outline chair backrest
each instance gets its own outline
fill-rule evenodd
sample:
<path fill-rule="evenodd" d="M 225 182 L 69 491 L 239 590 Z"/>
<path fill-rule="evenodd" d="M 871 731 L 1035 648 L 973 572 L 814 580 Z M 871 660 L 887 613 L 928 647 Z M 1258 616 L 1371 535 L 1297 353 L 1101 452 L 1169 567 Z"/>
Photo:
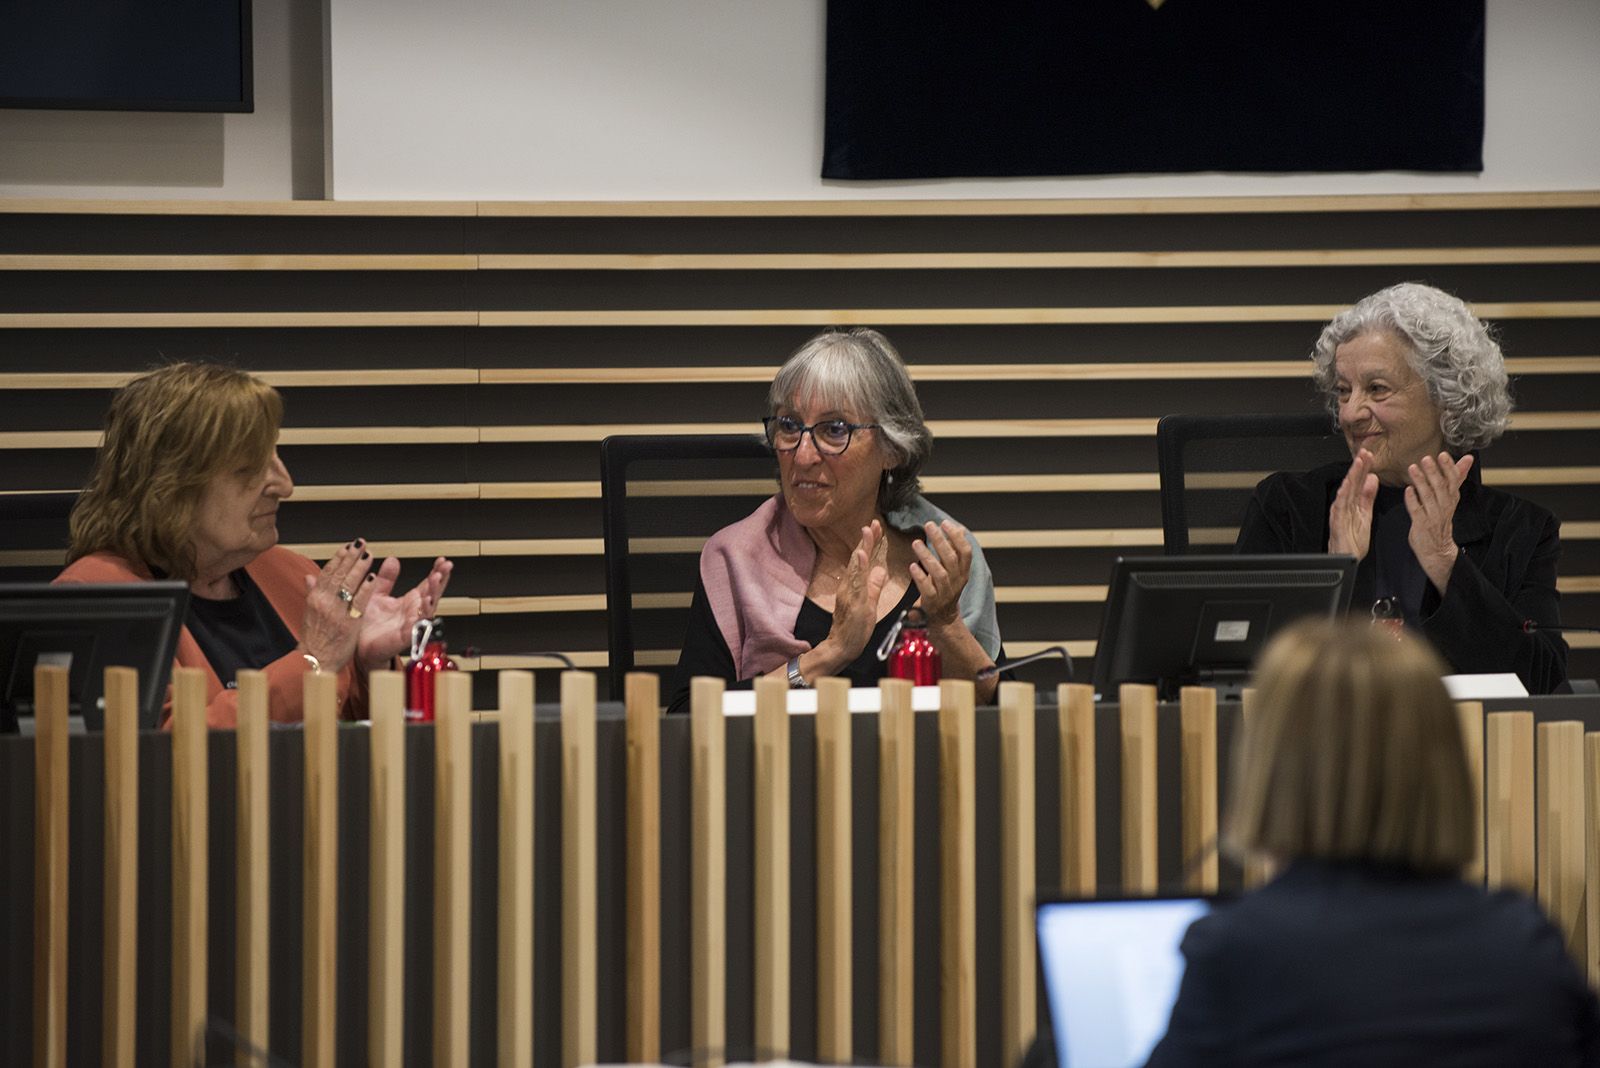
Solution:
<path fill-rule="evenodd" d="M 735 435 L 624 435 L 608 437 L 600 444 L 609 664 L 607 675 L 612 699 L 621 699 L 624 675 L 637 667 L 669 671 L 683 642 L 684 624 L 697 577 L 699 549 L 711 534 L 746 515 L 777 489 L 774 457 L 761 436 Z"/>
<path fill-rule="evenodd" d="M 1165 553 L 1172 555 L 1224 551 L 1231 546 L 1252 491 L 1259 480 L 1276 471 L 1303 471 L 1349 457 L 1348 447 L 1327 413 L 1300 414 L 1167 415 L 1158 422 L 1157 439 L 1160 491 Z"/>
<path fill-rule="evenodd" d="M 7 550 L 7 558 L 0 566 L 0 581 L 34 581 L 51 579 L 64 567 L 69 538 L 69 517 L 78 496 L 77 491 L 0 494 L 0 549 Z"/>

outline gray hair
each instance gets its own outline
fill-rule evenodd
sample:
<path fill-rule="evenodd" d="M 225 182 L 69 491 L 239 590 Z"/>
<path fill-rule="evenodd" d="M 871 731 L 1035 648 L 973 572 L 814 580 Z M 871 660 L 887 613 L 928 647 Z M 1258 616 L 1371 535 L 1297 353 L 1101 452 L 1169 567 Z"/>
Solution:
<path fill-rule="evenodd" d="M 895 462 L 880 484 L 878 504 L 885 513 L 908 506 L 920 491 L 918 475 L 932 453 L 932 437 L 907 369 L 893 345 L 878 331 L 867 328 L 826 330 L 800 346 L 778 371 L 768 392 L 769 414 L 811 398 L 825 406 L 851 410 L 865 422 L 877 424 L 876 440 Z"/>
<path fill-rule="evenodd" d="M 1367 333 L 1386 332 L 1405 343 L 1409 364 L 1424 382 L 1431 400 L 1440 412 L 1440 427 L 1445 443 L 1456 453 L 1482 448 L 1504 434 L 1512 405 L 1502 352 L 1488 325 L 1477 319 L 1460 299 L 1432 286 L 1409 282 L 1393 285 L 1368 296 L 1334 318 L 1321 332 L 1312 354 L 1315 382 L 1324 394 L 1330 411 L 1337 415 L 1335 352 L 1340 345 Z"/>

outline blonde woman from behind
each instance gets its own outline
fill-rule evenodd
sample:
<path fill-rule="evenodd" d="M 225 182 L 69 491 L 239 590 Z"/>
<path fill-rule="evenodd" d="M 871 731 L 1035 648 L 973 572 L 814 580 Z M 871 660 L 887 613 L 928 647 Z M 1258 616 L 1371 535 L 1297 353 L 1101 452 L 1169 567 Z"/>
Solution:
<path fill-rule="evenodd" d="M 1532 901 L 1508 891 L 1486 891 L 1459 878 L 1473 851 L 1473 793 L 1453 704 L 1440 681 L 1444 665 L 1424 641 L 1361 624 L 1308 621 L 1288 629 L 1267 648 L 1258 667 L 1255 716 L 1236 754 L 1226 835 L 1233 853 L 1272 859 L 1281 871 L 1269 884 L 1193 924 L 1182 943 L 1187 966 L 1167 1034 L 1152 1055 L 1149 1065 L 1589 1065 L 1600 1064 L 1600 1005 L 1565 951 L 1561 934 Z"/>

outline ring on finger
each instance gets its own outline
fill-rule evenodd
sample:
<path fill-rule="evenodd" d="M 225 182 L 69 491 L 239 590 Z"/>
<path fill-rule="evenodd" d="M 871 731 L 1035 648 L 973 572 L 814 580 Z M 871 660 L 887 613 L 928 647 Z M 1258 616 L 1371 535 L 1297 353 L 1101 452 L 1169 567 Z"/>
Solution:
<path fill-rule="evenodd" d="M 351 605 L 354 599 L 353 594 L 347 589 L 341 586 L 337 591 L 337 595 L 340 601 L 348 606 Z"/>

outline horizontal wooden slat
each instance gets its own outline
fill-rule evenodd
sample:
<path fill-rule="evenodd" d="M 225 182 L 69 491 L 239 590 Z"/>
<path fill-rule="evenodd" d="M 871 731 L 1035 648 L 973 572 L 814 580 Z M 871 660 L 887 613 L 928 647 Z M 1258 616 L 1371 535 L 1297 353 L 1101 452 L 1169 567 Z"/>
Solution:
<path fill-rule="evenodd" d="M 666 367 L 447 368 L 298 371 L 254 371 L 255 376 L 276 387 L 338 387 L 415 386 L 420 380 L 435 384 L 561 384 L 565 385 L 755 383 L 770 382 L 777 365 L 742 366 Z M 919 382 L 1072 381 L 1299 379 L 1309 375 L 1309 363 L 1305 359 L 1232 361 L 958 364 L 911 364 L 912 377 Z M 0 372 L 0 389 L 117 389 L 142 371 L 120 372 Z M 1508 358 L 1507 371 L 1516 375 L 1575 375 L 1600 373 L 1600 356 Z"/>
<path fill-rule="evenodd" d="M 1483 469 L 1483 481 L 1492 486 L 1565 485 L 1579 485 L 1600 482 L 1600 466 L 1497 468 L 1490 464 Z"/>
<path fill-rule="evenodd" d="M 346 387 L 415 386 L 421 381 L 431 385 L 456 384 L 478 384 L 478 370 L 463 368 L 428 368 L 424 369 L 391 369 L 320 371 L 253 371 L 256 377 L 274 387 Z M 66 390 L 81 389 L 118 389 L 143 371 L 122 372 L 0 372 L 0 389 Z"/>
<path fill-rule="evenodd" d="M 577 500 L 600 499 L 601 491 L 599 480 L 561 480 L 534 482 L 297 485 L 292 500 L 299 502 L 353 502 L 375 500 Z M 1159 475 L 1148 472 L 1115 473 L 923 476 L 923 489 L 929 494 L 1159 492 Z M 763 497 L 776 491 L 773 478 L 746 479 L 640 480 L 630 483 L 629 496 L 640 498 Z M 1543 486 L 1600 484 L 1600 467 L 1534 467 L 1496 468 L 1491 465 L 1484 470 L 1484 481 L 1493 486 Z M 1264 470 L 1241 472 L 1196 472 L 1186 476 L 1187 489 L 1251 489 L 1272 472 Z M 65 487 L 54 490 L 0 490 L 0 496 L 48 492 L 76 492 Z"/>
<path fill-rule="evenodd" d="M 180 199 L 156 200 L 81 199 L 70 198 L 0 198 L 0 214 L 56 214 L 188 216 L 308 216 L 405 217 L 443 217 L 472 216 L 478 214 L 478 203 L 473 201 L 233 200 Z"/>
<path fill-rule="evenodd" d="M 484 254 L 477 258 L 483 270 L 600 271 L 749 270 L 835 270 L 1235 268 L 1459 264 L 1474 265 L 1600 262 L 1600 245 L 1564 246 L 1307 249 L 1250 250 L 1045 252 L 941 252 L 665 254 Z"/>
<path fill-rule="evenodd" d="M 874 326 L 913 325 L 1101 324 L 1294 322 L 1325 322 L 1346 308 L 1338 304 L 1214 305 L 1070 307 L 888 308 L 832 309 L 704 309 L 485 311 L 478 313 L 482 327 L 663 326 L 863 325 Z M 1491 319 L 1583 318 L 1600 316 L 1600 301 L 1486 302 L 1472 306 L 1478 316 Z"/>
<path fill-rule="evenodd" d="M 477 443 L 481 438 L 479 428 L 467 426 L 405 426 L 401 427 L 348 426 L 344 427 L 287 427 L 280 432 L 280 445 L 332 445 Z"/>
<path fill-rule="evenodd" d="M 0 254 L 0 271 L 419 271 L 460 271 L 478 269 L 478 257 L 473 255 L 447 254 L 417 255 L 365 254 L 222 255 L 82 255 Z"/>
<path fill-rule="evenodd" d="M 66 553 L 64 549 L 0 549 L 0 566 L 13 567 L 64 567 L 66 563 Z"/>
<path fill-rule="evenodd" d="M 561 612 L 605 611 L 605 598 L 603 594 L 566 594 L 560 595 L 507 596 L 481 598 L 481 611 L 483 615 Z"/>
<path fill-rule="evenodd" d="M 1600 193 L 1589 191 L 1513 193 L 1413 194 L 1035 199 L 869 199 L 733 201 L 479 201 L 478 214 L 487 217 L 714 217 L 1108 215 L 1227 214 L 1583 208 L 1600 206 Z"/>
<path fill-rule="evenodd" d="M 481 543 L 482 556 L 601 556 L 604 550 L 602 537 L 586 538 L 512 539 L 490 540 Z"/>
<path fill-rule="evenodd" d="M 477 499 L 481 497 L 481 488 L 479 483 L 394 483 L 392 484 L 308 485 L 297 484 L 292 499 L 302 502 L 395 500 L 458 500 Z"/>
<path fill-rule="evenodd" d="M 376 539 L 369 542 L 366 548 L 377 557 L 392 556 L 411 558 L 430 558 L 439 556 L 468 558 L 479 556 L 480 542 L 475 540 L 447 540 L 427 541 Z M 314 560 L 326 560 L 344 546 L 344 542 L 305 542 L 284 545 L 289 549 Z"/>
<path fill-rule="evenodd" d="M 1572 191 L 1427 194 L 986 199 L 942 199 L 868 198 L 797 200 L 547 201 L 503 201 L 215 200 L 197 199 L 135 200 L 56 198 L 0 198 L 0 214 L 82 214 L 187 216 L 540 217 L 786 217 L 1078 215 L 1151 215 L 1525 210 L 1600 207 L 1600 192 Z"/>
<path fill-rule="evenodd" d="M 908 364 L 912 378 L 919 382 L 948 381 L 1080 381 L 1294 379 L 1309 377 L 1310 363 L 1304 359 L 1258 360 L 1173 362 L 996 363 Z M 737 366 L 485 368 L 478 373 L 484 384 L 636 384 L 769 383 L 778 365 Z M 1512 374 L 1577 374 L 1600 373 L 1600 356 L 1509 358 L 1505 364 Z"/>
<path fill-rule="evenodd" d="M 599 480 L 562 480 L 557 481 L 523 482 L 489 482 L 481 484 L 480 490 L 482 499 L 597 499 L 601 496 Z"/>
<path fill-rule="evenodd" d="M 457 271 L 490 270 L 582 271 L 853 270 L 1021 269 L 1254 268 L 1337 266 L 1547 264 L 1600 262 L 1600 245 L 1545 246 L 1094 252 L 951 252 L 654 254 L 650 253 L 591 254 L 0 254 L 0 271 L 102 272 Z"/>
<path fill-rule="evenodd" d="M 477 311 L 352 311 L 326 312 L 288 311 L 225 312 L 128 312 L 0 313 L 0 329 L 95 329 L 286 328 L 373 327 L 452 327 L 480 325 Z"/>
<path fill-rule="evenodd" d="M 568 327 L 928 325 L 1240 323 L 1269 322 L 1323 322 L 1344 309 L 1344 305 L 1271 305 L 1188 305 L 1169 306 L 973 308 L 542 310 L 531 311 L 141 312 L 0 313 L 0 329 L 54 329 L 368 327 Z M 1600 301 L 1531 301 L 1476 304 L 1475 314 L 1490 319 L 1600 318 Z"/>
<path fill-rule="evenodd" d="M 1091 436 L 1153 436 L 1157 419 L 1153 418 L 1097 419 L 943 420 L 931 420 L 928 425 L 936 437 L 1068 437 Z M 617 434 L 730 434 L 751 433 L 751 421 L 732 422 L 668 423 L 560 424 L 481 427 L 481 440 L 485 442 L 577 442 L 598 441 Z"/>
<path fill-rule="evenodd" d="M 78 431 L 36 431 L 0 432 L 0 449 L 98 448 L 103 432 L 95 430 Z"/>
<path fill-rule="evenodd" d="M 516 654 L 500 654 L 490 653 L 475 657 L 452 657 L 462 670 L 548 670 L 559 665 L 550 658 Z M 559 652 L 571 659 L 575 668 L 587 670 L 603 669 L 608 666 L 609 656 L 606 650 L 574 650 L 553 649 L 549 652 Z M 638 650 L 635 654 L 635 665 L 642 667 L 662 667 L 676 665 L 679 650 Z"/>

